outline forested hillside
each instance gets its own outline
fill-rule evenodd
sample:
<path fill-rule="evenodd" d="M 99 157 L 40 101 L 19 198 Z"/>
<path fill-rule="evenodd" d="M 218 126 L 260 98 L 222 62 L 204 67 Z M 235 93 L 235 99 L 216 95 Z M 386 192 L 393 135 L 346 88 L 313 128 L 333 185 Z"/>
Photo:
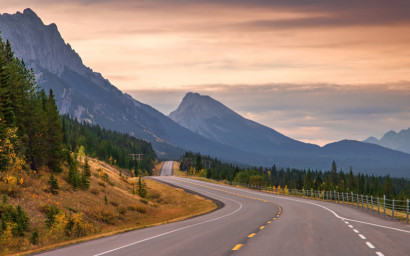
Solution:
<path fill-rule="evenodd" d="M 61 165 L 63 160 L 62 134 L 60 117 L 55 102 L 53 93 L 51 89 L 48 95 L 42 90 L 38 90 L 32 70 L 27 70 L 23 62 L 14 57 L 10 44 L 0 41 L 0 116 L 1 120 L 0 137 L 1 142 L 0 147 L 0 171 L 18 171 L 15 169 L 30 168 L 37 171 L 41 167 L 46 167 L 52 171 L 57 172 L 61 171 Z"/>
<path fill-rule="evenodd" d="M 104 129 L 97 125 L 92 125 L 85 123 L 80 124 L 80 123 L 66 115 L 62 115 L 62 120 L 63 140 L 64 144 L 68 145 L 71 151 L 77 151 L 82 145 L 84 148 L 85 154 L 91 157 L 96 157 L 98 159 L 117 166 L 123 168 L 136 171 L 144 171 L 151 175 L 155 160 L 155 153 L 150 143 L 136 138 L 135 137 L 117 132 Z M 139 160 L 137 156 L 133 156 L 130 154 L 141 154 Z"/>
<path fill-rule="evenodd" d="M 291 189 L 320 190 L 346 192 L 351 192 L 376 196 L 386 195 L 387 198 L 406 199 L 410 197 L 410 182 L 408 179 L 391 177 L 389 175 L 383 176 L 368 175 L 359 173 L 354 174 L 352 169 L 345 171 L 337 168 L 337 162 L 329 163 L 330 170 L 303 170 L 291 168 L 279 168 L 275 166 L 271 168 L 255 167 L 241 167 L 228 163 L 224 163 L 217 159 L 210 158 L 209 156 L 203 156 L 197 153 L 188 152 L 181 158 L 180 170 L 186 171 L 188 175 L 193 175 L 212 179 L 232 181 L 249 184 L 273 187 L 271 186 Z"/>
<path fill-rule="evenodd" d="M 136 209 L 143 205 L 135 194 L 145 190 L 143 196 L 149 196 L 149 192 L 144 182 L 137 183 L 131 176 L 150 174 L 155 160 L 155 154 L 150 143 L 133 137 L 86 124 L 81 124 L 67 116 L 60 117 L 52 89 L 47 93 L 37 87 L 33 71 L 26 68 L 24 62 L 15 57 L 9 42 L 3 42 L 0 37 L 0 218 L 0 255 L 12 252 L 30 249 L 92 234 L 105 228 L 101 225 L 127 224 L 141 215 Z M 134 171 L 117 170 L 94 159 L 88 159 L 86 155 L 91 156 L 125 169 Z M 132 159 L 131 154 L 141 154 L 139 161 Z"/>

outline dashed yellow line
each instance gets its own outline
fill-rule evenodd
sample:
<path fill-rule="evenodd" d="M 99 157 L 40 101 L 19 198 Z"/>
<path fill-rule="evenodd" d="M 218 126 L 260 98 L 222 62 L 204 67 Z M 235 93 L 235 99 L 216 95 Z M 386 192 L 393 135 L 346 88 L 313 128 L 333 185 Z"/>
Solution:
<path fill-rule="evenodd" d="M 244 244 L 238 244 L 231 250 L 234 250 L 235 251 L 240 249 L 243 245 Z"/>
<path fill-rule="evenodd" d="M 277 220 L 279 216 L 280 216 L 282 212 L 282 208 L 278 205 L 275 203 L 262 199 L 244 195 L 242 194 L 235 193 L 221 189 L 216 188 L 195 183 L 186 181 L 182 181 L 188 183 L 189 183 L 193 185 L 199 186 L 223 192 L 241 197 L 255 200 L 271 204 L 277 207 L 278 209 L 278 211 L 275 217 L 273 219 L 272 217 L 272 221 L 268 221 L 267 224 L 271 224 L 272 222 L 273 221 Z M 234 250 L 235 251 L 240 249 L 244 244 L 238 244 L 231 250 Z M 248 238 L 251 238 L 255 236 L 256 234 L 257 233 L 253 233 L 249 235 L 248 234 Z M 258 228 L 261 230 L 265 228 L 265 226 L 262 226 Z"/>

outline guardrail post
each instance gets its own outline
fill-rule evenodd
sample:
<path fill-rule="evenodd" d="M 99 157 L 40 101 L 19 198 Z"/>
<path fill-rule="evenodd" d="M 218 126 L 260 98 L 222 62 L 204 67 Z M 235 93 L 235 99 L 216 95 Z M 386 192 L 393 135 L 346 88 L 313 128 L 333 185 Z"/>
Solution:
<path fill-rule="evenodd" d="M 372 215 L 374 211 L 373 206 L 373 197 L 371 194 L 371 207 Z"/>
<path fill-rule="evenodd" d="M 342 201 L 344 205 L 344 193 L 342 191 Z"/>
<path fill-rule="evenodd" d="M 366 195 L 366 202 L 368 213 L 369 211 L 369 206 L 368 199 L 368 195 Z"/>
<path fill-rule="evenodd" d="M 386 217 L 386 197 L 387 196 L 383 195 L 383 203 L 384 213 L 384 217 Z"/>
<path fill-rule="evenodd" d="M 360 207 L 359 200 L 359 195 L 357 193 L 357 203 L 358 209 Z"/>
<path fill-rule="evenodd" d="M 364 207 L 363 195 L 363 193 L 361 196 L 362 210 Z"/>
<path fill-rule="evenodd" d="M 394 219 L 394 209 L 395 203 L 395 199 L 393 199 L 392 202 L 392 219 Z"/>
<path fill-rule="evenodd" d="M 351 192 L 351 203 L 352 207 L 354 203 L 354 195 L 352 190 Z"/>
<path fill-rule="evenodd" d="M 409 224 L 409 199 L 407 199 L 406 204 L 406 223 Z"/>

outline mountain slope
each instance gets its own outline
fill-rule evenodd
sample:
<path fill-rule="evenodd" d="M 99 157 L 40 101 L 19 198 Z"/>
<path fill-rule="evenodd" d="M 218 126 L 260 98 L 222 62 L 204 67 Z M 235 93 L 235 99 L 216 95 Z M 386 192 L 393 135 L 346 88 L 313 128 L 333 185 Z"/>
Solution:
<path fill-rule="evenodd" d="M 187 93 L 178 108 L 169 115 L 170 118 L 181 125 L 211 140 L 217 141 L 229 146 L 241 149 L 242 151 L 254 152 L 265 155 L 270 152 L 289 150 L 295 151 L 302 150 L 310 150 L 312 151 L 319 150 L 319 146 L 303 143 L 285 136 L 274 130 L 250 120 L 246 119 L 217 101 L 208 96 L 203 96 L 196 93 Z"/>
<path fill-rule="evenodd" d="M 135 100 L 130 96 L 121 92 L 100 74 L 95 72 L 83 64 L 80 57 L 61 37 L 55 24 L 45 26 L 40 18 L 29 8 L 22 13 L 0 15 L 0 28 L 2 39 L 9 40 L 17 57 L 24 60 L 27 65 L 34 69 L 38 85 L 46 90 L 53 89 L 58 106 L 61 114 L 68 114 L 78 120 L 100 125 L 105 128 L 133 135 L 151 142 L 158 156 L 162 158 L 176 159 L 186 150 L 191 150 L 220 157 L 231 161 L 246 160 L 252 161 L 252 157 L 243 159 L 243 153 L 239 151 L 209 140 L 182 127 L 151 107 Z"/>
<path fill-rule="evenodd" d="M 340 168 L 348 171 L 351 165 L 357 171 L 382 175 L 389 173 L 393 176 L 399 176 L 410 177 L 410 155 L 372 144 L 349 140 L 345 140 L 329 144 L 323 147 L 300 142 L 287 137 L 274 130 L 242 117 L 219 102 L 208 96 L 204 96 L 194 93 L 188 93 L 176 110 L 170 113 L 170 118 L 192 131 L 202 135 L 211 140 L 251 153 L 256 153 L 265 157 L 265 162 L 283 167 L 308 168 L 327 170 L 334 159 Z"/>
<path fill-rule="evenodd" d="M 390 131 L 385 134 L 384 135 L 380 140 L 374 137 L 370 137 L 363 142 L 365 142 L 379 145 L 388 148 L 396 150 L 410 154 L 410 128 L 406 130 L 401 130 L 400 132 Z"/>

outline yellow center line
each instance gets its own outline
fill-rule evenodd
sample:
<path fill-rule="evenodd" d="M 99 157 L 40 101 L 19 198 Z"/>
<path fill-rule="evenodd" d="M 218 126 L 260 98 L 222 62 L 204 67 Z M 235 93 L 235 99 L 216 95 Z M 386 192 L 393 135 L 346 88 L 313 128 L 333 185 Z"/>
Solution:
<path fill-rule="evenodd" d="M 269 221 L 267 223 L 269 224 L 273 221 Z"/>
<path fill-rule="evenodd" d="M 238 250 L 244 245 L 242 244 L 238 244 L 231 250 L 235 250 L 233 251 Z"/>
<path fill-rule="evenodd" d="M 253 237 L 257 234 L 255 233 L 253 233 L 247 236 L 250 238 Z"/>
<path fill-rule="evenodd" d="M 262 226 L 258 229 L 264 229 L 265 227 L 266 226 Z"/>

